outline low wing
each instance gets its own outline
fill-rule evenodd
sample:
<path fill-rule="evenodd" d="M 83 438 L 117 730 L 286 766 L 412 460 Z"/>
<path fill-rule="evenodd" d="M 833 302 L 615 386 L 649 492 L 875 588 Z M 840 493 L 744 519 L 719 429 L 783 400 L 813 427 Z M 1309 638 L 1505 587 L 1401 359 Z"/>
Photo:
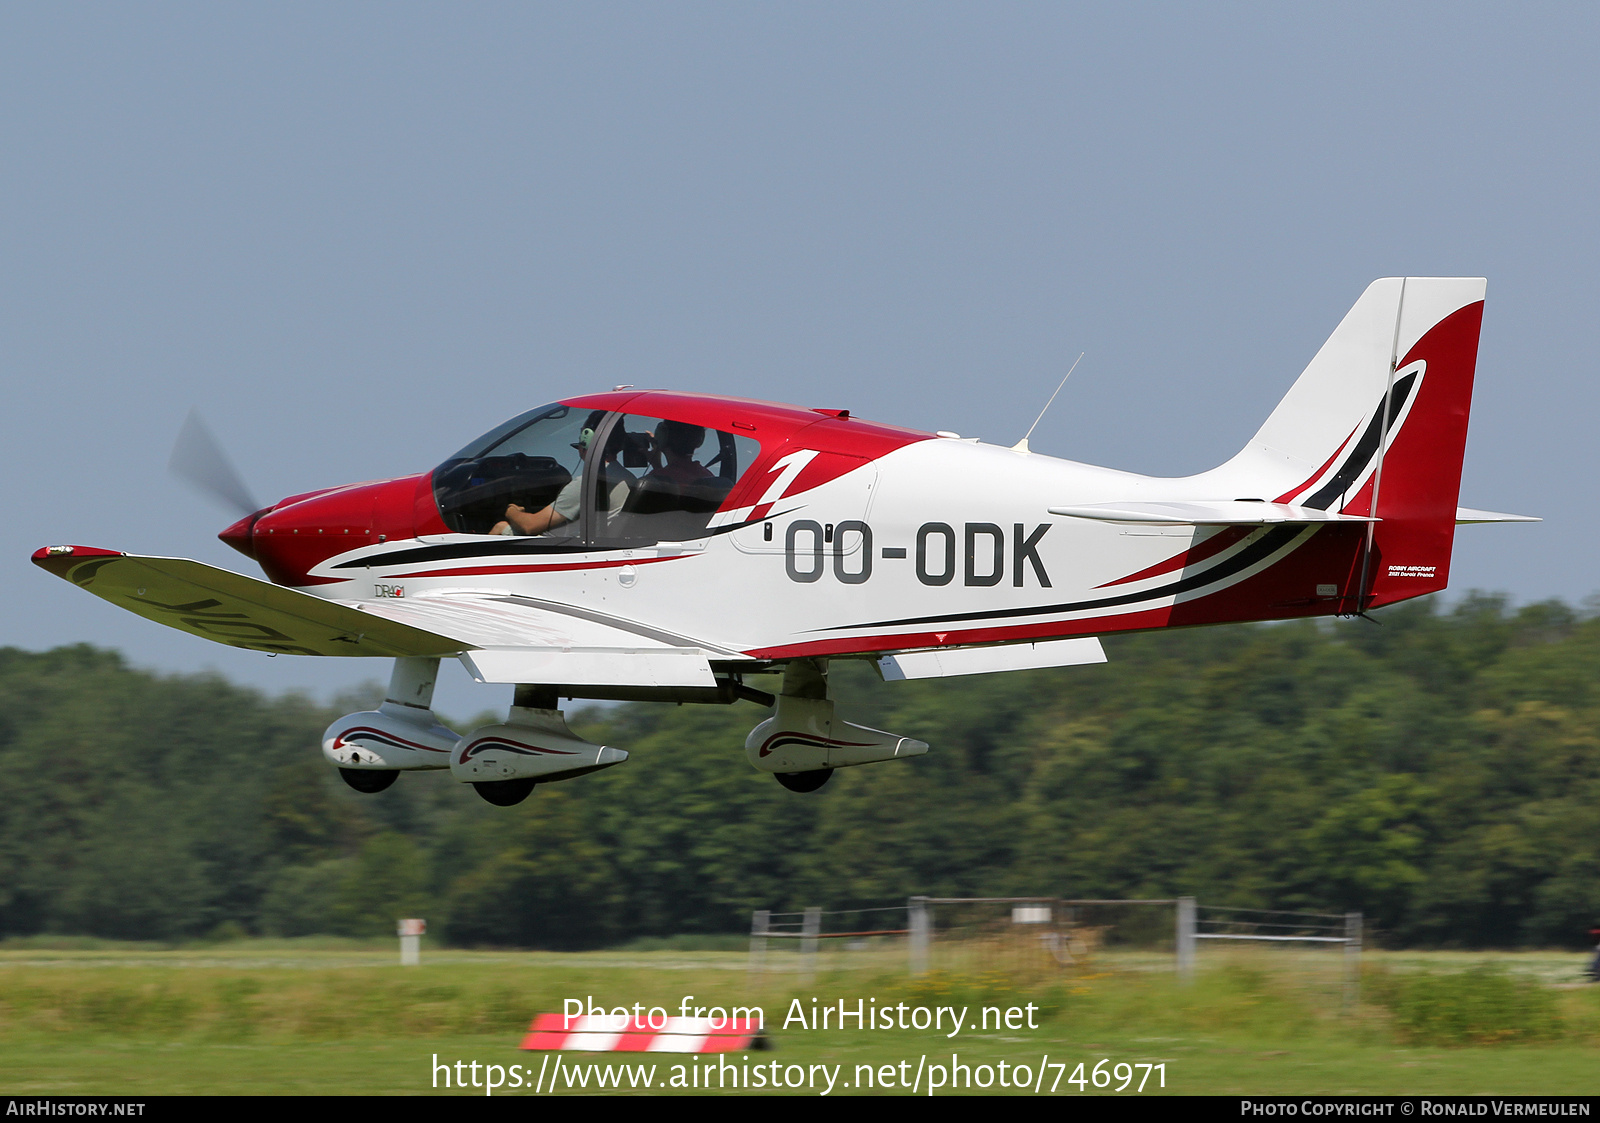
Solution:
<path fill-rule="evenodd" d="M 362 604 L 363 613 L 456 637 L 466 649 L 459 658 L 477 681 L 496 683 L 537 683 L 550 685 L 665 686 L 715 687 L 716 683 L 708 658 L 743 658 L 738 654 L 624 619 L 568 605 L 505 594 L 472 592 L 439 594 Z"/>
<path fill-rule="evenodd" d="M 427 656 L 455 654 L 470 646 L 460 640 L 365 613 L 350 605 L 323 599 L 187 559 L 137 556 L 87 547 L 57 546 L 37 551 L 32 557 L 35 564 L 116 605 L 161 624 L 231 646 L 267 652 L 325 656 Z"/>
<path fill-rule="evenodd" d="M 134 556 L 95 548 L 59 546 L 40 550 L 32 557 L 36 564 L 92 593 L 148 619 L 227 645 L 269 652 L 327 656 L 458 656 L 478 681 L 559 685 L 716 686 L 708 659 L 740 656 L 622 619 L 574 607 L 491 593 L 446 594 L 354 604 L 327 600 L 186 559 Z"/>
<path fill-rule="evenodd" d="M 1527 516 L 1486 511 L 1457 506 L 1455 519 L 1456 525 L 1490 523 L 1535 522 L 1543 521 L 1541 517 Z"/>
<path fill-rule="evenodd" d="M 34 563 L 92 593 L 148 619 L 227 645 L 269 652 L 327 656 L 458 656 L 478 681 L 559 685 L 716 686 L 708 658 L 740 656 L 635 623 L 574 607 L 491 593 L 446 594 L 354 604 L 327 600 L 187 559 L 134 556 L 95 548 L 59 546 L 37 551 Z"/>
<path fill-rule="evenodd" d="M 1107 661 L 1102 646 L 1095 636 L 999 646 L 922 650 L 891 653 L 881 658 L 879 663 L 884 679 L 889 681 L 946 677 L 1100 663 Z"/>
<path fill-rule="evenodd" d="M 1120 523 L 1172 525 L 1252 525 L 1342 522 L 1367 523 L 1381 521 L 1373 518 L 1335 513 L 1314 508 L 1254 500 L 1217 500 L 1213 501 L 1129 502 L 1086 504 L 1048 508 L 1051 514 Z"/>

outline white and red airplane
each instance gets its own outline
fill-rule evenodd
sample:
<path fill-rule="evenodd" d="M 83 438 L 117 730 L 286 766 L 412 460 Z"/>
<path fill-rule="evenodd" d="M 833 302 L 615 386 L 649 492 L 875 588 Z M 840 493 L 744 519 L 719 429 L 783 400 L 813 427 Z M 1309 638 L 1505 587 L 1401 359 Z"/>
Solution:
<path fill-rule="evenodd" d="M 972 440 L 864 421 L 847 413 L 719 397 L 633 389 L 575 397 L 523 413 L 469 444 L 431 472 L 292 496 L 240 519 L 219 537 L 260 564 L 271 584 L 189 560 L 138 556 L 82 546 L 47 546 L 32 557 L 38 565 L 131 612 L 218 642 L 271 653 L 392 657 L 396 665 L 381 709 L 343 717 L 326 732 L 322 751 L 354 789 L 379 792 L 403 770 L 447 768 L 494 804 L 519 803 L 536 785 L 622 763 L 627 753 L 577 739 L 556 707 L 559 697 L 728 703 L 744 697 L 775 707 L 745 743 L 749 762 L 797 792 L 815 790 L 838 768 L 925 753 L 927 744 L 836 720 L 826 684 L 830 659 L 874 660 L 885 679 L 915 679 L 1104 661 L 1097 636 L 1114 631 L 1350 614 L 1445 589 L 1457 523 L 1533 520 L 1457 507 L 1485 284 L 1482 279 L 1388 278 L 1371 284 L 1245 449 L 1216 469 L 1180 479 L 1136 475 Z M 507 721 L 458 736 L 429 709 L 440 658 L 457 657 L 478 681 L 518 685 Z M 745 676 L 783 670 L 777 697 L 748 687 Z"/>

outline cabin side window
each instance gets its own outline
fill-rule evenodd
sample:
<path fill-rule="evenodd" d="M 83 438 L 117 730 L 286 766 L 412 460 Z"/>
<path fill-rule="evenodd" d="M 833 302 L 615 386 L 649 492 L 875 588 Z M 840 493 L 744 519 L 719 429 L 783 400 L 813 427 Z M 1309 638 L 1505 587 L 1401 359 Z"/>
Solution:
<path fill-rule="evenodd" d="M 760 445 L 755 439 L 672 419 L 629 415 L 619 419 L 611 441 L 620 447 L 620 466 L 630 474 L 630 491 L 619 510 L 610 515 L 606 536 L 625 540 L 682 541 L 704 536 L 709 522 L 747 469 L 760 454 Z"/>

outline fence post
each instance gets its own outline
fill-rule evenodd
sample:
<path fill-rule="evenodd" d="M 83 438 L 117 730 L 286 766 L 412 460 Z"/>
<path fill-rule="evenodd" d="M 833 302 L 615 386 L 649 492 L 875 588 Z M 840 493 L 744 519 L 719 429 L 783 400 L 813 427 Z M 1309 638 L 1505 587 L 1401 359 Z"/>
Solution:
<path fill-rule="evenodd" d="M 1359 1000 L 1360 962 L 1363 933 L 1363 914 L 1357 911 L 1345 913 L 1345 975 L 1344 1004 L 1347 1011 L 1354 1010 Z"/>
<path fill-rule="evenodd" d="M 909 921 L 909 941 L 910 969 L 912 974 L 925 974 L 928 970 L 930 931 L 927 897 L 923 896 L 912 896 L 908 901 Z"/>
<path fill-rule="evenodd" d="M 1177 899 L 1176 922 L 1176 968 L 1180 980 L 1188 981 L 1194 976 L 1195 966 L 1197 911 L 1196 900 L 1192 897 L 1181 897 Z"/>
<path fill-rule="evenodd" d="M 427 929 L 425 920 L 418 918 L 406 918 L 398 921 L 398 934 L 400 938 L 400 962 L 402 966 L 414 966 L 420 964 L 420 939 Z"/>
<path fill-rule="evenodd" d="M 770 929 L 770 909 L 753 911 L 749 955 L 749 970 L 753 975 L 764 972 L 766 960 L 767 936 Z"/>
<path fill-rule="evenodd" d="M 801 945 L 803 978 L 809 982 L 815 977 L 818 946 L 822 911 L 820 906 L 811 906 L 804 909 Z"/>

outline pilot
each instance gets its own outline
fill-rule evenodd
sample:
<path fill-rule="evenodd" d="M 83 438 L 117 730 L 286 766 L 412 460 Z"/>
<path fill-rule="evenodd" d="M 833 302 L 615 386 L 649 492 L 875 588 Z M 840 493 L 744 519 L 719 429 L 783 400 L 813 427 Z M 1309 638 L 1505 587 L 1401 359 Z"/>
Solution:
<path fill-rule="evenodd" d="M 561 490 L 551 504 L 536 511 L 530 511 L 514 502 L 507 505 L 504 519 L 493 527 L 489 533 L 499 535 L 541 535 L 565 525 L 576 523 L 580 519 L 583 487 L 582 466 L 580 462 L 579 470 Z M 613 429 L 602 455 L 602 485 L 610 490 L 603 498 L 603 509 L 613 512 L 621 511 L 636 480 L 633 475 L 616 460 L 627 441 L 627 435 L 619 423 Z M 573 447 L 581 452 L 587 450 L 596 435 L 593 427 L 585 427 Z"/>
<path fill-rule="evenodd" d="M 705 437 L 706 429 L 679 421 L 663 420 L 657 425 L 653 435 L 652 459 L 656 465 L 645 478 L 649 480 L 664 480 L 678 485 L 688 484 L 711 477 L 712 472 L 693 458 Z"/>

